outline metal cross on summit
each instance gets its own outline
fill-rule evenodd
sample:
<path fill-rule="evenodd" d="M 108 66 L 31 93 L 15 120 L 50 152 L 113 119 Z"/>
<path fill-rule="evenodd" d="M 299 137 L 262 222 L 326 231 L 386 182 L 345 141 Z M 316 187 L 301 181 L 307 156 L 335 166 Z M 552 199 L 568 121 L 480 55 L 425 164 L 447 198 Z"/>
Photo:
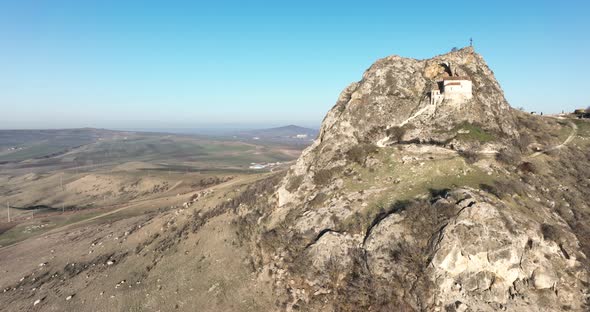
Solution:
<path fill-rule="evenodd" d="M 470 38 L 470 47 L 473 47 L 473 40 L 474 39 Z"/>

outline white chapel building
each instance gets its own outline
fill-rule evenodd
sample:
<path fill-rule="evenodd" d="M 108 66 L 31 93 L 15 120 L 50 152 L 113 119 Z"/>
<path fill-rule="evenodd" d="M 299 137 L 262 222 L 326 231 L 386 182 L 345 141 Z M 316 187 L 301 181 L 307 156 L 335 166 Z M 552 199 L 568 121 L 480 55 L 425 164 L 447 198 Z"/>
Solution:
<path fill-rule="evenodd" d="M 462 101 L 470 99 L 473 97 L 472 92 L 472 81 L 468 77 L 458 76 L 451 76 L 449 77 L 445 77 L 441 80 L 436 82 L 435 87 L 431 91 L 431 104 L 440 104 L 444 100 L 458 101 Z"/>

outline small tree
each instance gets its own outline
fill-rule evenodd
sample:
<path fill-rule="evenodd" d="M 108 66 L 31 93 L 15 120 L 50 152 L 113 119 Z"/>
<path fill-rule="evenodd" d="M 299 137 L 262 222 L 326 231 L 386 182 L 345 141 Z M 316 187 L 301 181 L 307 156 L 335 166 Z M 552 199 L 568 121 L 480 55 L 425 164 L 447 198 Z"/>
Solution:
<path fill-rule="evenodd" d="M 398 143 L 402 142 L 403 140 L 403 135 L 404 137 L 406 131 L 404 128 L 395 126 L 386 130 L 386 133 L 387 135 Z"/>
<path fill-rule="evenodd" d="M 457 47 L 453 47 L 451 50 L 451 52 L 455 52 L 459 50 L 458 49 Z"/>

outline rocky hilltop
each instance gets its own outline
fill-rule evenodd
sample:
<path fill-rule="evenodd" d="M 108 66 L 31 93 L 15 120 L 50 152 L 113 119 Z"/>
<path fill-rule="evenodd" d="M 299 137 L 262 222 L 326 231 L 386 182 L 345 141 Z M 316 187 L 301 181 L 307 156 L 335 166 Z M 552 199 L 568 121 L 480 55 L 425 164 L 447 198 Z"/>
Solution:
<path fill-rule="evenodd" d="M 380 147 L 399 142 L 425 142 L 456 146 L 464 143 L 455 139 L 456 133 L 451 130 L 463 123 L 477 124 L 501 137 L 518 138 L 515 117 L 496 79 L 482 57 L 469 47 L 455 52 L 439 56 L 426 60 L 418 60 L 393 56 L 380 59 L 365 72 L 362 80 L 351 84 L 341 93 L 335 106 L 329 111 L 322 124 L 319 137 L 299 160 L 293 170 L 292 175 L 300 175 L 319 170 L 339 166 L 345 161 L 341 156 L 356 145 L 364 143 L 375 144 Z M 459 103 L 451 101 L 435 104 L 430 102 L 430 92 L 439 80 L 452 74 L 466 77 L 473 82 L 473 98 Z M 280 193 L 280 205 L 289 201 L 290 194 L 284 187 Z M 307 174 L 308 181 L 313 176 Z"/>
<path fill-rule="evenodd" d="M 577 134 L 577 125 L 565 119 L 530 116 L 511 108 L 504 97 L 502 90 L 484 59 L 470 47 L 426 60 L 418 60 L 393 56 L 379 60 L 366 71 L 361 80 L 348 86 L 324 119 L 319 136 L 289 171 L 270 201 L 270 209 L 258 215 L 261 226 L 253 248 L 259 251 L 257 262 L 273 279 L 282 309 L 318 311 L 580 311 L 588 309 L 588 224 L 588 188 L 590 173 L 586 165 L 590 155 L 575 144 L 568 144 Z M 434 98 L 444 84 L 455 85 L 459 79 L 473 89 L 464 97 Z"/>

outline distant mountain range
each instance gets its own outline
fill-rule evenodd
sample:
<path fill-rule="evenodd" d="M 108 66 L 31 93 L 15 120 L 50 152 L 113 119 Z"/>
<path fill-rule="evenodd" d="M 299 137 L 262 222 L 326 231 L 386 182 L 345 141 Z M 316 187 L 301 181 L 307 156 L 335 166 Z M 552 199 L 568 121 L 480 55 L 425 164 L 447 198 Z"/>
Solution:
<path fill-rule="evenodd" d="M 286 139 L 292 138 L 290 139 L 313 140 L 317 135 L 319 130 L 293 125 L 272 128 L 241 131 L 238 134 L 238 136 L 243 137 L 247 137 L 263 139 L 279 138 Z"/>

